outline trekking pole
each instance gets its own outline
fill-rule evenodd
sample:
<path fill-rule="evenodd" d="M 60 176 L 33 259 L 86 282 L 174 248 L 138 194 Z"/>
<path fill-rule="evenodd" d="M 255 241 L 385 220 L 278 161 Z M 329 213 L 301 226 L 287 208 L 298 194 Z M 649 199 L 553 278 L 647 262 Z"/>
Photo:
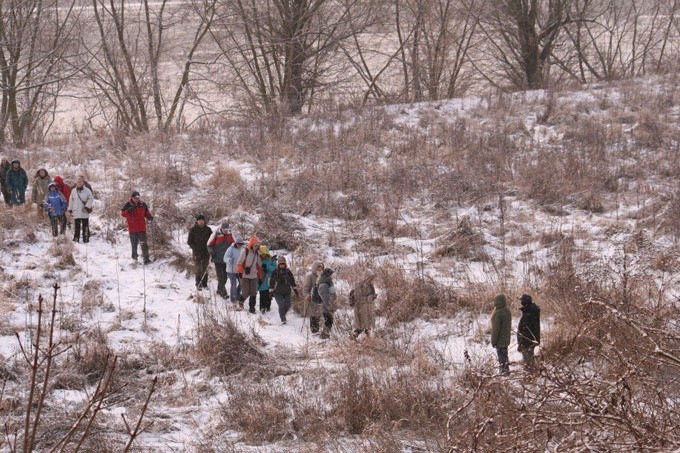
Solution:
<path fill-rule="evenodd" d="M 303 301 L 304 305 L 303 312 L 303 322 L 300 329 L 300 332 L 301 334 L 306 324 L 306 320 L 308 304 L 306 296 L 303 296 Z"/>

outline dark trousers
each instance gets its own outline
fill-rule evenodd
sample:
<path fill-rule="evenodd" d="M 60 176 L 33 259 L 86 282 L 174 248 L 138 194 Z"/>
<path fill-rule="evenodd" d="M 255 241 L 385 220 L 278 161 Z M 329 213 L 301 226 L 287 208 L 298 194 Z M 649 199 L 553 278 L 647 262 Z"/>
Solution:
<path fill-rule="evenodd" d="M 11 195 L 9 189 L 6 187 L 2 187 L 2 190 L 1 188 L 3 198 L 6 205 L 10 205 L 11 203 Z"/>
<path fill-rule="evenodd" d="M 194 256 L 195 266 L 195 283 L 197 287 L 207 288 L 208 284 L 208 278 L 209 256 Z"/>
<path fill-rule="evenodd" d="M 278 306 L 278 309 L 281 322 L 286 321 L 286 315 L 289 310 L 291 306 L 291 294 L 284 295 L 274 293 L 274 297 Z"/>
<path fill-rule="evenodd" d="M 73 240 L 77 242 L 80 240 L 81 230 L 82 234 L 83 242 L 85 243 L 89 242 L 90 233 L 89 230 L 89 218 L 75 218 L 74 221 L 74 236 Z"/>
<path fill-rule="evenodd" d="M 138 244 L 141 244 L 141 248 L 143 257 L 145 262 L 149 260 L 149 252 L 146 232 L 138 232 L 136 233 L 130 233 L 130 237 L 132 250 L 132 258 L 136 260 L 138 256 Z"/>
<path fill-rule="evenodd" d="M 62 214 L 63 215 L 50 216 L 50 220 L 52 233 L 55 238 L 58 234 L 64 234 L 66 227 L 66 216 Z M 60 226 L 60 231 L 58 230 Z"/>
<path fill-rule="evenodd" d="M 216 274 L 217 280 L 217 294 L 225 298 L 227 297 L 226 283 L 228 278 L 226 270 L 226 263 L 214 263 L 215 267 Z"/>
<path fill-rule="evenodd" d="M 319 332 L 320 324 L 320 318 L 316 316 L 310 316 L 310 329 L 312 333 L 316 333 Z"/>
<path fill-rule="evenodd" d="M 504 374 L 509 372 L 509 368 L 508 349 L 507 347 L 496 347 L 496 349 L 499 365 L 499 371 Z"/>
<path fill-rule="evenodd" d="M 260 298 L 260 310 L 263 311 L 270 311 L 271 307 L 271 296 L 269 292 L 269 290 L 261 290 L 260 292 L 259 290 Z"/>
<path fill-rule="evenodd" d="M 25 190 L 15 189 L 10 189 L 10 191 L 11 197 L 10 195 L 11 200 L 10 200 L 12 205 L 21 205 L 25 203 Z"/>

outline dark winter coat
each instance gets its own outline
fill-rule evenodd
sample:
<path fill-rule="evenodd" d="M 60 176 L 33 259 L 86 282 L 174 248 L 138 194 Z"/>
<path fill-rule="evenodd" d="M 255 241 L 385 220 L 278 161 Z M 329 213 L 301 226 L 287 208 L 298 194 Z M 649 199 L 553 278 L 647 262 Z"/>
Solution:
<path fill-rule="evenodd" d="M 529 304 L 526 304 L 521 307 L 522 315 L 518 324 L 517 334 L 518 350 L 534 346 L 540 343 L 540 309 L 534 302 Z"/>
<path fill-rule="evenodd" d="M 194 257 L 208 258 L 210 255 L 208 248 L 208 242 L 212 234 L 212 229 L 208 226 L 204 224 L 202 226 L 197 223 L 190 229 L 187 242 L 192 250 Z"/>
<path fill-rule="evenodd" d="M 275 294 L 286 296 L 291 294 L 292 288 L 296 288 L 296 284 L 294 276 L 290 269 L 286 268 L 277 267 L 273 272 L 270 278 L 270 282 L 269 284 L 272 291 Z"/>
<path fill-rule="evenodd" d="M 336 298 L 337 300 L 336 290 L 332 278 L 332 271 L 329 269 L 325 269 L 317 281 L 319 295 L 322 300 L 322 307 L 323 313 L 331 314 L 335 312 L 336 308 Z"/>
<path fill-rule="evenodd" d="M 210 237 L 208 243 L 208 249 L 213 263 L 225 263 L 224 257 L 228 248 L 235 242 L 231 233 L 223 234 L 219 227 Z"/>
<path fill-rule="evenodd" d="M 19 168 L 15 170 L 12 166 L 8 171 L 6 177 L 6 184 L 8 189 L 16 191 L 25 191 L 28 185 L 28 178 L 26 173 L 24 169 L 19 164 Z M 14 163 L 19 161 L 13 161 Z"/>
<path fill-rule="evenodd" d="M 512 316 L 509 308 L 508 308 L 504 297 L 501 299 L 498 295 L 494 301 L 494 309 L 491 318 L 491 343 L 493 347 L 500 348 L 506 348 L 510 345 Z"/>
<path fill-rule="evenodd" d="M 48 186 L 51 182 L 51 179 L 46 169 L 40 169 L 35 175 L 33 183 L 32 192 L 32 202 L 37 204 L 41 203 L 47 194 L 48 190 Z M 41 170 L 45 172 L 45 176 L 41 178 L 40 174 Z"/>
<path fill-rule="evenodd" d="M 11 164 L 7 161 L 3 161 L 0 165 L 0 186 L 4 189 L 6 186 L 6 177 L 8 172 L 11 167 Z"/>
<path fill-rule="evenodd" d="M 43 206 L 46 211 L 49 212 L 50 217 L 61 216 L 66 212 L 67 206 L 67 202 L 65 198 L 58 189 L 56 183 L 50 183 L 48 187 L 55 187 L 55 191 L 50 191 L 48 188 L 48 193 L 44 196 Z"/>
<path fill-rule="evenodd" d="M 146 219 L 152 220 L 153 218 L 146 204 L 142 200 L 136 203 L 131 199 L 122 207 L 122 216 L 126 218 L 129 232 L 130 234 L 142 232 L 146 232 Z"/>

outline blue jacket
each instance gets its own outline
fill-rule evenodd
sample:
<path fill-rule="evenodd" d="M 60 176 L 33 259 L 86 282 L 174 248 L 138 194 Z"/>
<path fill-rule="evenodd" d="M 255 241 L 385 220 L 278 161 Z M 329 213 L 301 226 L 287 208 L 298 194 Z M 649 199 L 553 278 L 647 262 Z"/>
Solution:
<path fill-rule="evenodd" d="M 59 189 L 53 191 L 49 189 L 53 186 L 56 188 L 56 184 L 52 183 L 48 186 L 48 192 L 44 198 L 43 208 L 49 212 L 50 217 L 52 217 L 64 215 L 67 207 L 67 202 L 65 198 L 58 190 Z"/>
<path fill-rule="evenodd" d="M 269 289 L 270 278 L 277 266 L 277 262 L 270 257 L 260 259 L 262 262 L 263 277 L 263 281 L 258 290 L 263 291 L 268 291 Z"/>
<path fill-rule="evenodd" d="M 226 264 L 226 273 L 238 273 L 237 268 L 237 264 L 241 253 L 242 247 L 246 247 L 243 243 L 239 249 L 236 245 L 232 244 L 227 250 L 224 256 L 224 261 Z"/>

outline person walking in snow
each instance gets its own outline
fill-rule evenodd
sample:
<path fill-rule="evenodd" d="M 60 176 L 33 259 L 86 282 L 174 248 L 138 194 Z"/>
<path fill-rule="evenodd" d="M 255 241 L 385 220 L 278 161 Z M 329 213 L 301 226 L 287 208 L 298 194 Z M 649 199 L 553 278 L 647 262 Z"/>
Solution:
<path fill-rule="evenodd" d="M 48 192 L 44 197 L 41 207 L 48 212 L 50 220 L 53 238 L 60 234 L 64 235 L 66 227 L 66 211 L 68 203 L 63 195 L 58 189 L 57 184 L 51 181 L 48 185 Z"/>
<path fill-rule="evenodd" d="M 324 268 L 324 264 L 319 261 L 315 261 L 312 265 L 309 273 L 305 277 L 303 281 L 303 293 L 305 306 L 304 309 L 304 316 L 309 316 L 310 320 L 310 331 L 314 334 L 319 332 L 320 324 L 320 318 L 322 314 L 322 307 L 320 303 L 314 303 L 312 300 L 312 295 L 316 282 Z"/>
<path fill-rule="evenodd" d="M 374 329 L 375 325 L 375 306 L 376 292 L 373 283 L 375 279 L 375 272 L 369 268 L 365 273 L 363 279 L 350 293 L 349 301 L 354 310 L 354 330 L 353 335 L 356 339 L 363 331 L 368 337 L 370 334 L 370 330 Z"/>
<path fill-rule="evenodd" d="M 7 185 L 6 180 L 7 174 L 11 167 L 9 160 L 3 157 L 0 163 L 0 189 L 2 193 L 2 196 L 6 205 L 9 206 L 11 205 L 11 195 Z"/>
<path fill-rule="evenodd" d="M 535 366 L 534 349 L 540 342 L 540 307 L 533 302 L 531 296 L 527 294 L 523 294 L 520 298 L 522 315 L 519 321 L 517 329 L 517 335 L 518 351 L 522 353 L 525 369 L 529 371 L 535 371 Z"/>
<path fill-rule="evenodd" d="M 78 176 L 77 174 L 77 180 L 82 178 L 83 184 L 83 185 L 91 191 L 94 198 L 95 193 L 90 183 L 88 182 L 83 174 L 79 174 Z M 72 190 L 76 189 L 77 183 L 75 184 L 70 187 L 71 191 Z"/>
<path fill-rule="evenodd" d="M 226 284 L 228 277 L 225 259 L 225 255 L 230 246 L 234 243 L 234 239 L 229 229 L 229 223 L 224 221 L 219 228 L 215 230 L 210 237 L 207 245 L 211 259 L 214 264 L 217 278 L 217 294 L 226 300 L 228 296 L 226 288 Z"/>
<path fill-rule="evenodd" d="M 64 181 L 62 177 L 58 175 L 54 179 L 54 183 L 56 184 L 59 191 L 63 195 L 67 202 L 69 201 L 71 192 L 71 187 L 67 184 Z"/>
<path fill-rule="evenodd" d="M 287 320 L 286 316 L 291 306 L 291 291 L 295 292 L 297 297 L 298 291 L 294 276 L 290 269 L 287 266 L 287 262 L 285 257 L 279 256 L 277 260 L 277 267 L 272 273 L 269 282 L 270 290 L 277 303 L 280 319 L 282 324 L 286 324 Z"/>
<path fill-rule="evenodd" d="M 506 296 L 503 294 L 498 294 L 494 299 L 494 308 L 491 317 L 491 345 L 496 349 L 499 365 L 499 371 L 503 374 L 509 373 L 508 347 L 510 343 L 511 333 L 512 316 L 506 302 Z"/>
<path fill-rule="evenodd" d="M 131 243 L 132 253 L 132 259 L 136 261 L 138 257 L 138 245 L 141 245 L 144 264 L 149 264 L 151 261 L 149 256 L 149 252 L 146 232 L 147 228 L 147 219 L 149 222 L 153 221 L 153 217 L 148 207 L 145 202 L 141 201 L 139 191 L 133 191 L 129 200 L 122 208 L 121 212 L 123 217 L 126 218 Z"/>
<path fill-rule="evenodd" d="M 270 280 L 271 275 L 276 267 L 276 261 L 272 257 L 268 247 L 265 245 L 260 245 L 259 251 L 262 268 L 262 278 L 258 288 L 260 299 L 260 312 L 263 314 L 270 311 L 271 307 Z"/>
<path fill-rule="evenodd" d="M 79 177 L 76 182 L 75 189 L 71 191 L 68 207 L 68 213 L 74 218 L 74 233 L 73 242 L 79 242 L 81 230 L 82 232 L 82 238 L 84 243 L 88 243 L 90 238 L 89 221 L 89 217 L 92 209 L 94 198 L 91 191 L 83 185 L 84 180 Z"/>
<path fill-rule="evenodd" d="M 208 287 L 208 270 L 210 259 L 210 253 L 208 247 L 208 242 L 212 234 L 211 228 L 206 225 L 206 221 L 204 215 L 200 214 L 196 218 L 195 224 L 189 231 L 187 243 L 191 247 L 195 268 L 195 285 L 198 291 Z"/>
<path fill-rule="evenodd" d="M 6 180 L 7 188 L 10 194 L 10 204 L 13 206 L 23 205 L 25 202 L 25 194 L 28 184 L 28 178 L 26 173 L 18 159 L 14 159 L 11 163 L 11 168 L 7 171 Z"/>
<path fill-rule="evenodd" d="M 259 254 L 259 248 L 260 242 L 258 237 L 253 235 L 248 242 L 246 246 L 242 248 L 237 264 L 237 269 L 241 284 L 242 298 L 249 300 L 249 313 L 256 313 L 255 309 L 258 286 L 261 284 L 263 276 L 261 260 Z"/>
<path fill-rule="evenodd" d="M 336 301 L 337 297 L 335 287 L 332 278 L 334 271 L 329 268 L 324 268 L 316 283 L 319 298 L 321 299 L 322 305 L 322 311 L 324 319 L 324 325 L 319 338 L 325 339 L 329 339 L 334 320 L 334 313 L 336 309 Z M 312 302 L 315 303 L 315 299 L 314 290 L 313 291 Z"/>
<path fill-rule="evenodd" d="M 230 245 L 223 257 L 226 266 L 226 270 L 230 283 L 230 288 L 229 297 L 231 302 L 235 303 L 244 301 L 243 300 L 241 293 L 240 283 L 238 274 L 237 265 L 243 247 L 244 241 L 240 235 L 236 234 L 234 236 L 234 243 Z"/>
<path fill-rule="evenodd" d="M 51 182 L 51 179 L 46 169 L 42 168 L 35 173 L 32 188 L 32 201 L 36 206 L 39 218 L 43 218 L 45 211 L 43 208 L 43 202 L 48 191 L 48 186 Z"/>

